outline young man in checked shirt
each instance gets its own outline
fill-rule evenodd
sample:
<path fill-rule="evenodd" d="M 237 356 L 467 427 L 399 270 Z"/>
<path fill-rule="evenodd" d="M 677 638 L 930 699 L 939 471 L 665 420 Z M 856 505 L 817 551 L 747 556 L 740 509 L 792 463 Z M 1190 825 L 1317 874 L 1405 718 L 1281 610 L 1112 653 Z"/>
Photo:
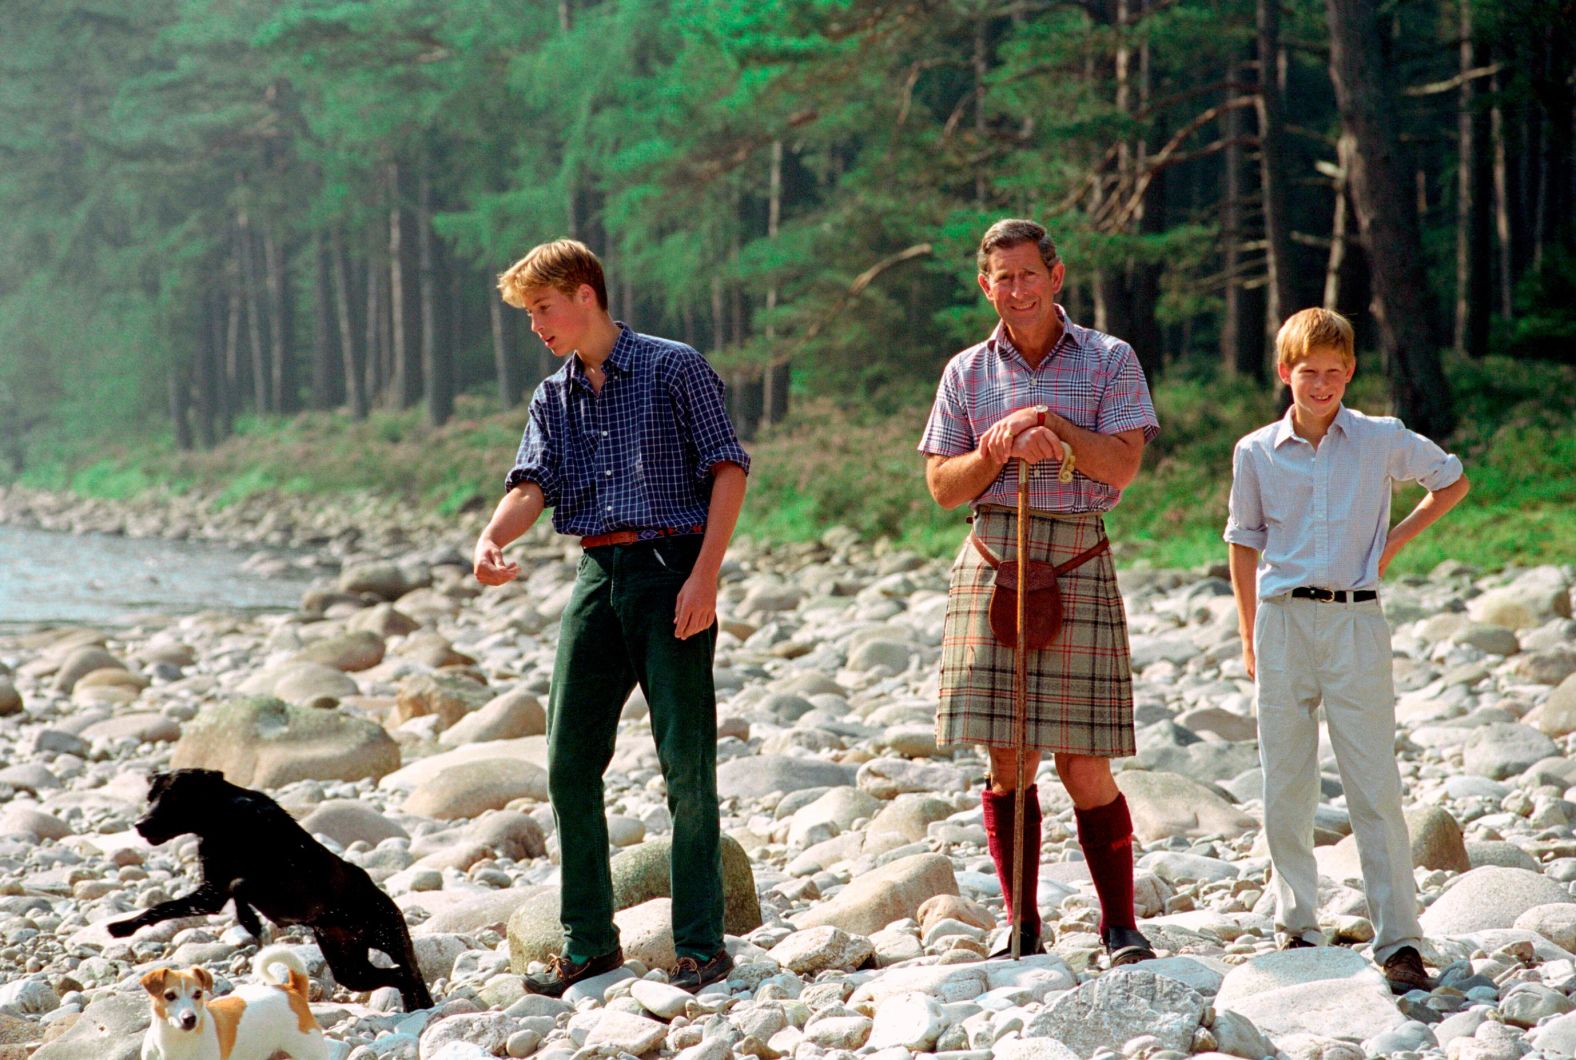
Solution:
<path fill-rule="evenodd" d="M 563 951 L 525 982 L 532 992 L 557 996 L 574 983 L 623 965 L 614 913 L 602 777 L 611 760 L 621 708 L 637 683 L 647 699 L 673 823 L 671 862 L 673 934 L 678 960 L 672 983 L 693 991 L 726 975 L 733 963 L 724 947 L 713 664 L 718 573 L 743 503 L 749 461 L 725 412 L 722 382 L 699 353 L 687 345 L 634 332 L 609 316 L 602 264 L 583 243 L 560 239 L 534 248 L 499 279 L 503 300 L 530 313 L 532 330 L 565 365 L 538 387 L 504 497 L 474 548 L 474 574 L 484 585 L 504 584 L 520 573 L 501 553 L 551 506 L 556 531 L 580 537 L 583 548 L 572 598 L 563 613 L 547 719 L 549 790 L 561 850 Z"/>
<path fill-rule="evenodd" d="M 1285 417 L 1240 439 L 1235 449 L 1226 534 L 1246 670 L 1256 685 L 1260 754 L 1264 776 L 1264 832 L 1274 870 L 1277 926 L 1284 936 L 1283 949 L 1311 946 L 1322 940 L 1317 917 L 1317 872 L 1313 851 L 1313 821 L 1318 789 L 1318 708 L 1322 702 L 1357 846 L 1375 935 L 1373 953 L 1395 993 L 1432 988 L 1418 949 L 1421 939 L 1411 852 L 1394 749 L 1395 725 L 1390 632 L 1376 594 L 1382 575 L 1400 549 L 1460 501 L 1470 487 L 1459 460 L 1393 418 L 1366 416 L 1342 405 L 1345 387 L 1355 372 L 1354 340 L 1350 322 L 1331 310 L 1307 309 L 1290 316 L 1276 336 L 1278 375 L 1291 388 L 1292 404 Z M 1389 526 L 1392 482 L 1418 481 L 1430 492 L 1394 529 Z"/>
<path fill-rule="evenodd" d="M 1001 320 L 989 339 L 957 354 L 946 367 L 919 450 L 927 455 L 926 480 L 934 499 L 945 508 L 970 503 L 976 536 L 995 557 L 1011 559 L 1016 548 L 1016 462 L 1031 464 L 1030 560 L 1063 563 L 1104 543 L 1103 517 L 1138 472 L 1143 447 L 1159 430 L 1141 367 L 1127 343 L 1071 322 L 1056 301 L 1066 270 L 1044 228 L 1028 220 L 1003 220 L 986 231 L 977 252 L 978 283 Z M 1109 759 L 1135 753 L 1130 653 L 1123 605 L 1108 548 L 1059 577 L 1064 626 L 1050 647 L 1029 651 L 1029 722 L 1024 776 L 1034 779 L 1043 752 L 1053 752 L 1056 771 L 1074 804 L 1078 835 L 1102 910 L 1100 936 L 1114 966 L 1156 956 L 1136 925 L 1133 901 L 1132 823 L 1125 799 L 1113 780 Z M 1042 820 L 1036 785 L 1026 787 L 1025 821 L 1014 820 L 1018 765 L 1013 741 L 1014 649 L 995 640 L 987 616 L 994 571 L 977 549 L 965 543 L 953 568 L 944 630 L 937 738 L 941 745 L 984 744 L 990 758 L 990 777 L 982 798 L 989 848 L 1010 909 L 1014 844 L 1023 835 L 1022 953 L 1041 951 L 1041 923 L 1036 901 Z M 1069 483 L 1058 481 L 1065 447 L 1071 448 L 1076 468 Z"/>

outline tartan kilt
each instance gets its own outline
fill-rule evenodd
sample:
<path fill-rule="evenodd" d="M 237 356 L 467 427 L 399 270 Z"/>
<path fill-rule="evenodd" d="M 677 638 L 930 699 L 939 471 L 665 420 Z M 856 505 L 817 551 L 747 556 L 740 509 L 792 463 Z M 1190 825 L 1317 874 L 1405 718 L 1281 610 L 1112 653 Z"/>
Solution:
<path fill-rule="evenodd" d="M 1058 578 L 1064 618 L 1060 635 L 1049 648 L 1029 650 L 1027 748 L 1104 757 L 1130 756 L 1136 753 L 1130 651 L 1125 613 L 1109 551 Z M 990 628 L 987 612 L 995 573 L 966 539 L 952 568 L 941 655 L 940 704 L 935 731 L 938 745 L 978 744 L 1006 748 L 1013 747 L 1014 689 L 1014 648 L 997 642 Z M 1106 536 L 1102 516 L 1096 512 L 1054 516 L 1040 512 L 1030 517 L 1030 558 L 1060 564 L 1092 546 Z M 1016 512 L 982 505 L 974 517 L 974 530 L 997 558 L 1010 559 L 1016 554 Z"/>

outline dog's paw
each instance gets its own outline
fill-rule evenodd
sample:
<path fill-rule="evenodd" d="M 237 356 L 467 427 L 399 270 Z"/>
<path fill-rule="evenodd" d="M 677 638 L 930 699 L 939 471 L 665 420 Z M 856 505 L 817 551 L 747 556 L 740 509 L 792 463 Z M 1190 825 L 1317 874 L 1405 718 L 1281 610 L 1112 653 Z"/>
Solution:
<path fill-rule="evenodd" d="M 138 929 L 134 919 L 114 922 L 107 925 L 107 931 L 113 938 L 124 938 L 133 934 Z"/>

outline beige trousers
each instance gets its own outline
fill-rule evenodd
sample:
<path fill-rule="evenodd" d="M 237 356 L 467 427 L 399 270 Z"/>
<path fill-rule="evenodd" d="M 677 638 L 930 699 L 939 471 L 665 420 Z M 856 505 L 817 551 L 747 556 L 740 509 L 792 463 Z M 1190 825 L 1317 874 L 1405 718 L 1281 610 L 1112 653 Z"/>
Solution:
<path fill-rule="evenodd" d="M 1254 629 L 1260 758 L 1264 774 L 1264 831 L 1273 865 L 1277 928 L 1288 935 L 1318 942 L 1317 871 L 1313 850 L 1313 819 L 1319 791 L 1317 710 L 1322 703 L 1358 850 L 1371 920 L 1375 925 L 1374 958 L 1381 963 L 1402 946 L 1418 946 L 1421 940 L 1409 837 L 1402 810 L 1400 778 L 1394 753 L 1395 719 L 1390 632 L 1378 600 L 1346 604 L 1299 599 L 1284 595 L 1260 601 Z"/>

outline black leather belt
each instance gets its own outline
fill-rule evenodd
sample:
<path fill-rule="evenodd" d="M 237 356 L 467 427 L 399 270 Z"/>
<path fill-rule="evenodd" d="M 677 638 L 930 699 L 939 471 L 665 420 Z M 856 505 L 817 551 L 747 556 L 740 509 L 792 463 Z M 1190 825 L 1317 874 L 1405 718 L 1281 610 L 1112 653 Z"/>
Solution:
<path fill-rule="evenodd" d="M 1354 603 L 1359 603 L 1377 599 L 1378 593 L 1372 590 L 1341 591 L 1305 586 L 1292 589 L 1290 595 L 1295 598 L 1312 600 L 1320 602 L 1328 602 L 1345 603 L 1349 600 Z"/>

